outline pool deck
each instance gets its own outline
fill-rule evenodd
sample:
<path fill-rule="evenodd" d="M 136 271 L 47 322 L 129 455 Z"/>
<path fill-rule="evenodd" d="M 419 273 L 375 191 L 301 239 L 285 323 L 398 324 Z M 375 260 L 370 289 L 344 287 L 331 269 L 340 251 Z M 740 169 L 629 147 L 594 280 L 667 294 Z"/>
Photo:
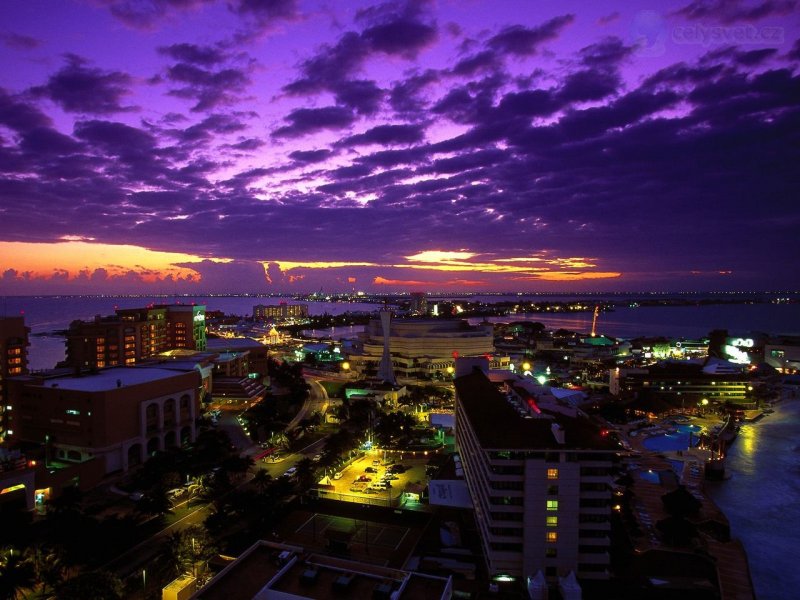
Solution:
<path fill-rule="evenodd" d="M 707 459 L 711 457 L 710 451 L 694 448 L 681 451 L 654 451 L 646 448 L 643 441 L 649 437 L 640 435 L 632 437 L 623 430 L 623 437 L 630 445 L 632 452 L 641 456 L 631 459 L 630 469 L 661 471 L 674 469 L 669 460 L 681 461 L 683 465 L 682 472 L 678 474 L 678 481 L 702 504 L 699 514 L 693 521 L 697 522 L 712 521 L 728 526 L 728 519 L 704 491 L 704 466 Z M 755 597 L 745 549 L 737 539 L 723 543 L 704 533 L 700 533 L 701 544 L 716 563 L 722 600 L 749 600 Z M 673 549 L 661 540 L 655 524 L 667 517 L 662 500 L 663 495 L 676 487 L 667 486 L 663 480 L 658 483 L 645 480 L 634 473 L 632 478 L 633 510 L 644 537 L 632 540 L 638 553 L 656 549 L 667 550 Z M 718 417 L 692 419 L 688 423 L 700 425 L 709 430 L 719 423 Z M 667 419 L 657 424 L 666 431 L 673 427 Z M 674 548 L 679 553 L 686 549 Z"/>

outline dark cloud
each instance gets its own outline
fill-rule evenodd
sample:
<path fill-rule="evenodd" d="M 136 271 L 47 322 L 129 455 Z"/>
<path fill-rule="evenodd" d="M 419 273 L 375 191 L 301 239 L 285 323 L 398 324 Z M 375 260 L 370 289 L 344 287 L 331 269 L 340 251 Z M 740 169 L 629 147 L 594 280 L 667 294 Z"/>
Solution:
<path fill-rule="evenodd" d="M 154 136 L 142 130 L 117 122 L 93 120 L 78 122 L 75 127 L 74 136 L 87 142 L 104 161 L 109 157 L 116 157 L 118 168 L 117 175 L 145 181 L 154 181 L 166 174 L 166 169 L 158 157 L 158 143 Z"/>
<path fill-rule="evenodd" d="M 39 108 L 16 96 L 12 96 L 0 87 L 0 123 L 16 131 L 22 132 L 36 128 L 49 126 L 51 122 L 50 118 L 39 110 Z"/>
<path fill-rule="evenodd" d="M 67 64 L 60 70 L 49 78 L 47 84 L 33 88 L 31 91 L 34 95 L 51 99 L 68 112 L 103 115 L 135 110 L 134 106 L 122 106 L 121 101 L 130 91 L 132 80 L 128 74 L 114 71 L 104 71 L 100 69 L 86 67 L 87 61 L 75 55 L 67 55 Z"/>
<path fill-rule="evenodd" d="M 415 59 L 419 52 L 434 42 L 437 36 L 435 25 L 423 23 L 417 19 L 419 9 L 411 8 L 417 3 L 406 3 L 405 13 L 397 14 L 395 9 L 386 4 L 370 15 L 369 20 L 375 20 L 379 14 L 380 19 L 361 33 L 353 31 L 346 32 L 334 45 L 325 45 L 318 49 L 315 55 L 301 63 L 300 68 L 302 76 L 283 87 L 285 92 L 292 95 L 299 95 L 329 91 L 349 102 L 348 106 L 358 108 L 364 105 L 374 107 L 377 97 L 377 87 L 373 82 L 351 81 L 360 71 L 365 61 L 373 54 L 384 54 L 398 56 L 408 59 Z M 358 91 L 357 86 L 362 86 L 372 84 L 368 91 L 371 100 L 360 103 L 353 102 L 352 91 Z"/>
<path fill-rule="evenodd" d="M 563 29 L 574 21 L 574 15 L 568 14 L 550 19 L 538 27 L 530 28 L 518 25 L 508 27 L 488 40 L 488 46 L 496 51 L 517 56 L 529 56 L 535 54 L 543 43 L 557 38 Z"/>
<path fill-rule="evenodd" d="M 175 13 L 198 9 L 203 6 L 214 2 L 216 0 L 97 0 L 109 8 L 112 15 L 130 27 L 141 29 L 151 29 L 159 22 Z"/>
<path fill-rule="evenodd" d="M 354 135 L 341 140 L 337 145 L 349 147 L 373 144 L 384 145 L 391 145 L 395 144 L 406 145 L 410 145 L 422 141 L 425 129 L 424 125 L 417 124 L 415 125 L 380 125 L 372 128 L 361 134 Z"/>
<path fill-rule="evenodd" d="M 693 20 L 709 21 L 709 23 L 720 22 L 724 24 L 731 24 L 739 22 L 755 22 L 768 17 L 780 17 L 794 14 L 797 6 L 796 0 L 768 0 L 756 2 L 751 2 L 744 0 L 695 0 L 682 8 L 672 13 L 673 16 L 678 16 Z"/>
<path fill-rule="evenodd" d="M 166 76 L 171 82 L 181 85 L 169 92 L 173 96 L 189 99 L 196 100 L 196 104 L 190 110 L 197 112 L 209 111 L 218 107 L 233 104 L 246 89 L 251 80 L 247 69 L 231 67 L 214 70 L 201 67 L 195 64 L 180 62 L 168 68 Z"/>
<path fill-rule="evenodd" d="M 313 109 L 296 109 L 287 115 L 286 120 L 291 123 L 272 132 L 272 137 L 278 138 L 283 137 L 300 137 L 318 131 L 328 129 L 340 129 L 351 125 L 355 120 L 355 116 L 350 110 L 335 106 Z"/>
<path fill-rule="evenodd" d="M 599 100 L 615 93 L 621 84 L 619 76 L 616 72 L 606 72 L 598 70 L 584 70 L 569 74 L 558 94 L 559 99 L 565 103 Z"/>
<path fill-rule="evenodd" d="M 180 62 L 188 63 L 198 65 L 205 67 L 210 67 L 224 61 L 226 57 L 224 53 L 218 48 L 185 43 L 180 43 L 158 48 L 158 52 Z"/>
<path fill-rule="evenodd" d="M 570 135 L 582 138 L 591 137 L 613 128 L 622 127 L 636 123 L 654 113 L 674 105 L 681 98 L 674 92 L 665 92 L 649 93 L 636 90 L 618 99 L 606 106 L 589 108 L 581 111 L 571 111 L 559 121 L 561 128 Z"/>
<path fill-rule="evenodd" d="M 788 54 L 787 57 L 792 60 L 796 60 L 800 61 L 800 39 L 796 39 L 794 43 L 792 49 Z"/>
<path fill-rule="evenodd" d="M 743 52 L 736 58 L 737 62 L 743 65 L 750 66 L 758 65 L 777 54 L 777 49 L 773 48 L 765 48 L 765 49 L 746 51 L 748 52 Z"/>
<path fill-rule="evenodd" d="M 423 165 L 426 161 L 429 151 L 428 147 L 418 146 L 419 147 L 397 150 L 384 150 L 356 158 L 357 162 L 369 165 L 373 167 L 388 168 L 402 164 L 417 165 Z"/>
<path fill-rule="evenodd" d="M 420 74 L 415 74 L 406 78 L 398 82 L 392 87 L 389 100 L 390 104 L 395 111 L 399 113 L 417 113 L 425 109 L 426 104 L 420 97 L 422 93 L 426 88 L 439 81 L 440 77 L 437 71 L 430 69 Z"/>
<path fill-rule="evenodd" d="M 380 52 L 391 55 L 398 55 L 408 59 L 415 59 L 419 52 L 433 43 L 437 38 L 437 31 L 435 26 L 410 19 L 401 18 L 387 23 L 370 27 L 363 32 L 362 37 L 373 51 Z"/>
<path fill-rule="evenodd" d="M 332 151 L 325 149 L 318 149 L 320 150 L 298 151 L 294 151 L 289 154 L 289 158 L 300 163 L 314 163 L 321 162 L 333 155 Z"/>
<path fill-rule="evenodd" d="M 0 41 L 8 47 L 17 50 L 32 50 L 41 46 L 42 42 L 39 40 L 33 37 L 12 32 L 6 32 L 4 33 L 0 33 Z"/>
<path fill-rule="evenodd" d="M 336 83 L 332 89 L 334 93 L 337 104 L 352 108 L 358 113 L 364 115 L 369 115 L 375 113 L 380 107 L 385 93 L 372 81 L 358 80 L 360 81 L 344 81 Z"/>
<path fill-rule="evenodd" d="M 580 50 L 579 54 L 581 62 L 586 66 L 592 68 L 615 68 L 618 66 L 635 51 L 635 47 L 627 46 L 618 38 L 612 36 L 585 47 Z"/>
<path fill-rule="evenodd" d="M 505 95 L 500 102 L 497 108 L 497 114 L 505 118 L 512 118 L 520 116 L 525 116 L 529 117 L 549 115 L 556 111 L 561 106 L 561 102 L 557 100 L 552 91 L 548 90 L 528 90 L 520 92 L 512 92 Z"/>
<path fill-rule="evenodd" d="M 230 147 L 237 150 L 245 151 L 249 151 L 256 150 L 261 147 L 265 145 L 265 141 L 257 138 L 248 138 L 240 141 L 234 144 L 231 144 Z"/>
<path fill-rule="evenodd" d="M 330 89 L 340 82 L 345 81 L 360 68 L 367 54 L 366 47 L 360 35 L 354 32 L 348 32 L 342 36 L 334 46 L 324 46 L 317 52 L 315 56 L 303 62 L 300 67 L 303 77 L 285 86 L 284 91 L 290 94 L 297 95 L 317 92 Z"/>
<path fill-rule="evenodd" d="M 479 72 L 492 71 L 498 68 L 502 63 L 499 57 L 492 51 L 487 50 L 461 60 L 452 68 L 452 74 L 464 77 L 468 76 L 472 76 Z"/>
<path fill-rule="evenodd" d="M 238 0 L 233 2 L 229 5 L 233 11 L 240 15 L 251 16 L 260 22 L 265 23 L 276 20 L 293 20 L 298 17 L 297 0 Z"/>
<path fill-rule="evenodd" d="M 81 144 L 77 143 L 74 139 L 59 132 L 53 129 L 45 127 L 39 127 L 25 132 L 20 142 L 20 148 L 24 151 L 33 154 L 43 155 L 44 154 L 71 154 L 81 150 Z"/>
<path fill-rule="evenodd" d="M 185 129 L 170 132 L 184 143 L 194 143 L 208 140 L 217 135 L 223 135 L 236 133 L 245 129 L 246 125 L 244 121 L 236 116 L 227 114 L 214 114 L 207 117 L 201 121 Z"/>

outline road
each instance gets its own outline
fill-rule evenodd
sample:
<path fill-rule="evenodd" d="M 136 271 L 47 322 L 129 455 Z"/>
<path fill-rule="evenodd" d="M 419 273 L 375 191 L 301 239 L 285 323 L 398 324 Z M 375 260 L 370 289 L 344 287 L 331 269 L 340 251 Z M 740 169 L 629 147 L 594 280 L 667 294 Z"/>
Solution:
<path fill-rule="evenodd" d="M 159 554 L 164 540 L 174 532 L 203 522 L 210 512 L 210 503 L 198 506 L 185 516 L 144 540 L 121 555 L 106 563 L 103 567 L 125 577 L 143 569 Z M 226 432 L 242 456 L 252 456 L 262 450 L 243 430 L 237 419 L 240 411 L 232 410 L 222 410 L 218 428 Z M 322 450 L 326 439 L 322 438 L 294 453 L 285 456 L 278 461 L 258 461 L 256 468 L 265 470 L 274 478 L 281 476 L 290 468 L 306 457 L 310 457 Z M 311 377 L 306 377 L 310 387 L 310 393 L 303 406 L 287 428 L 296 427 L 301 420 L 317 411 L 323 414 L 327 408 L 329 401 L 326 391 L 319 381 Z M 232 491 L 245 485 L 255 476 L 251 471 L 245 477 Z M 174 508 L 185 506 L 185 501 Z"/>

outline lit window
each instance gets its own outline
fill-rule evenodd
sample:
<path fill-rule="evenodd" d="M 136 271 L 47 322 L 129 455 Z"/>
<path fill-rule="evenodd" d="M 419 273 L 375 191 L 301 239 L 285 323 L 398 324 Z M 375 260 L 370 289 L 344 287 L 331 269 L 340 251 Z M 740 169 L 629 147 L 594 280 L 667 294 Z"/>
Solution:
<path fill-rule="evenodd" d="M 558 517 L 556 516 L 547 516 L 546 519 L 546 523 L 548 527 L 556 527 L 558 524 Z"/>
<path fill-rule="evenodd" d="M 557 532 L 553 531 L 548 531 L 546 534 L 546 538 L 547 542 L 551 542 L 552 543 L 557 542 L 557 538 L 558 538 Z"/>
<path fill-rule="evenodd" d="M 558 509 L 558 500 L 547 500 L 546 503 L 546 507 L 548 511 L 557 511 Z"/>
<path fill-rule="evenodd" d="M 550 479 L 557 479 L 558 477 L 558 469 L 556 468 L 551 468 L 547 469 L 547 478 Z"/>

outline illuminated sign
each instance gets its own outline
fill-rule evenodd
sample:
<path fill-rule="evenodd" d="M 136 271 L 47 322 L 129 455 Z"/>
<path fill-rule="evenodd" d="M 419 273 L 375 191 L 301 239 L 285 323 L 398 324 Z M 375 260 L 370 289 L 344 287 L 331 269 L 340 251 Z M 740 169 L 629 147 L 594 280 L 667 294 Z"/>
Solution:
<path fill-rule="evenodd" d="M 750 358 L 747 352 L 743 351 L 738 347 L 731 345 L 725 345 L 725 351 L 729 358 L 727 359 L 731 362 L 738 364 L 750 364 Z"/>
<path fill-rule="evenodd" d="M 200 322 L 205 320 L 205 315 L 202 313 L 198 313 L 194 315 L 193 320 L 196 322 Z"/>
<path fill-rule="evenodd" d="M 749 338 L 735 338 L 730 341 L 730 346 L 751 348 L 754 347 L 754 340 Z"/>

